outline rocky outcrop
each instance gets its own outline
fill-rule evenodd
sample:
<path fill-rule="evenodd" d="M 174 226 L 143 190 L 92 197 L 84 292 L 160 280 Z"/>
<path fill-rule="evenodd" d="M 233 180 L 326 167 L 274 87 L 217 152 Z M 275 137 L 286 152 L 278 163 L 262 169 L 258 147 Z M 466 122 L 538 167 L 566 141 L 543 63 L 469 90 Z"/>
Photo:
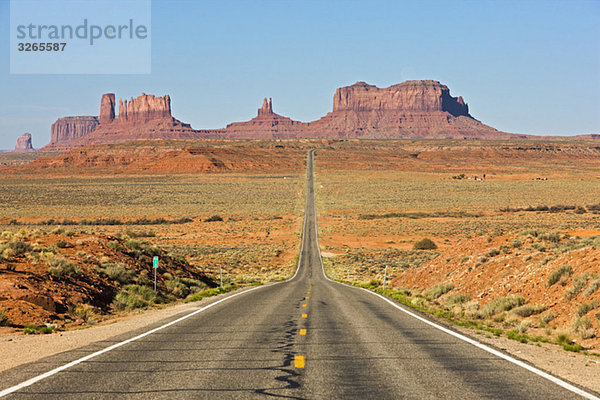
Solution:
<path fill-rule="evenodd" d="M 30 133 L 26 133 L 17 138 L 15 147 L 14 152 L 22 153 L 25 152 L 33 152 L 35 151 L 32 145 L 32 138 Z"/>
<path fill-rule="evenodd" d="M 382 89 L 364 82 L 358 82 L 353 85 L 336 89 L 333 101 L 333 112 L 348 111 L 425 112 L 447 112 L 456 117 L 461 115 L 469 117 L 468 106 L 461 97 L 455 98 L 451 96 L 448 87 L 432 80 L 408 81 Z"/>
<path fill-rule="evenodd" d="M 302 137 L 308 124 L 292 120 L 292 119 L 277 114 L 273 112 L 272 102 L 271 98 L 263 100 L 262 107 L 258 109 L 257 116 L 249 121 L 245 122 L 238 122 L 229 124 L 224 131 L 213 131 L 209 133 L 210 136 L 215 137 L 248 138 L 264 139 L 273 138 L 289 138 Z"/>
<path fill-rule="evenodd" d="M 451 97 L 448 87 L 436 81 L 426 80 L 424 81 L 409 81 L 386 88 L 381 88 L 362 82 L 346 87 L 338 88 L 335 93 L 333 101 L 333 111 L 317 121 L 310 123 L 309 137 L 379 138 L 383 139 L 398 138 L 465 139 L 503 139 L 516 138 L 517 136 L 502 132 L 483 124 L 469 115 L 468 106 L 462 97 Z"/>
<path fill-rule="evenodd" d="M 131 98 L 129 101 L 120 99 L 119 104 L 119 109 L 118 122 L 125 123 L 144 123 L 151 120 L 171 118 L 171 109 L 170 96 L 166 95 L 161 97 L 157 97 L 143 93 L 142 95 L 136 98 Z"/>
<path fill-rule="evenodd" d="M 190 125 L 173 118 L 171 114 L 171 100 L 169 95 L 158 97 L 144 93 L 140 96 L 127 100 L 119 99 L 119 113 L 111 120 L 107 118 L 103 119 L 97 129 L 89 135 L 77 139 L 68 144 L 71 148 L 95 144 L 117 143 L 142 139 L 183 139 L 207 137 L 207 134 L 192 129 Z M 111 104 L 114 104 L 114 94 L 107 94 L 102 97 L 101 112 L 109 116 Z"/>
<path fill-rule="evenodd" d="M 60 118 L 51 126 L 51 142 L 42 149 L 44 151 L 54 151 L 63 150 L 69 148 L 72 141 L 85 136 L 94 131 L 99 124 L 98 118 L 94 116 L 76 116 L 72 117 L 66 117 Z"/>
<path fill-rule="evenodd" d="M 113 93 L 102 94 L 99 122 L 103 124 L 111 123 L 115 118 L 115 94 Z"/>

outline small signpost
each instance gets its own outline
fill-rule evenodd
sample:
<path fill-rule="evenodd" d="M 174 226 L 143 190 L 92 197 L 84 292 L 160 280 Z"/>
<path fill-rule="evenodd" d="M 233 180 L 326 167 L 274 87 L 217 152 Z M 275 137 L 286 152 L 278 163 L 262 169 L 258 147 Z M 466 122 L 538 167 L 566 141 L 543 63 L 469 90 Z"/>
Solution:
<path fill-rule="evenodd" d="M 159 263 L 159 258 L 158 256 L 154 256 L 153 259 L 154 278 L 154 289 L 156 293 L 157 279 L 157 271 Z"/>
<path fill-rule="evenodd" d="M 386 286 L 387 274 L 388 269 L 388 265 L 386 263 L 384 275 L 383 287 L 383 291 L 385 291 Z"/>
<path fill-rule="evenodd" d="M 219 269 L 220 281 L 220 287 L 223 288 L 222 272 L 222 267 L 223 266 L 219 265 Z"/>

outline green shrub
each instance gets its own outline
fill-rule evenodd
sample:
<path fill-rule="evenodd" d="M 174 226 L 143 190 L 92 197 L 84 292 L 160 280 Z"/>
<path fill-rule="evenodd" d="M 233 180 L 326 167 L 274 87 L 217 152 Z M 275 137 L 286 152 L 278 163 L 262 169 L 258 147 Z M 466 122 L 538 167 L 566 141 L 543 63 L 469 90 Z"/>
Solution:
<path fill-rule="evenodd" d="M 591 321 L 588 317 L 582 317 L 577 319 L 574 325 L 574 330 L 580 335 L 582 339 L 588 339 L 594 337 L 594 329 L 593 325 Z"/>
<path fill-rule="evenodd" d="M 111 306 L 118 310 L 131 310 L 139 308 L 144 308 L 153 303 L 156 303 L 158 299 L 154 290 L 149 287 L 132 284 L 133 285 L 128 285 L 116 295 Z"/>
<path fill-rule="evenodd" d="M 528 317 L 535 314 L 538 314 L 546 310 L 547 307 L 543 306 L 534 306 L 529 304 L 525 304 L 523 305 L 512 309 L 511 312 L 519 316 L 524 317 Z"/>
<path fill-rule="evenodd" d="M 172 279 L 170 280 L 166 280 L 165 283 L 167 290 L 177 298 L 183 298 L 187 297 L 190 293 L 189 288 L 182 282 L 178 279 Z"/>
<path fill-rule="evenodd" d="M 493 249 L 486 253 L 486 257 L 492 258 L 500 254 L 500 251 L 497 249 Z"/>
<path fill-rule="evenodd" d="M 584 349 L 583 348 L 580 344 L 572 344 L 564 343 L 562 346 L 564 350 L 574 352 L 580 352 Z"/>
<path fill-rule="evenodd" d="M 453 296 L 448 299 L 448 304 L 454 305 L 455 304 L 462 304 L 467 302 L 470 300 L 470 296 L 465 294 L 458 294 Z"/>
<path fill-rule="evenodd" d="M 10 326 L 11 324 L 11 323 L 8 316 L 6 314 L 4 310 L 0 310 L 0 326 Z"/>
<path fill-rule="evenodd" d="M 421 240 L 420 240 L 415 243 L 414 244 L 413 248 L 416 250 L 430 250 L 437 249 L 437 245 L 430 239 L 429 238 L 425 238 Z"/>
<path fill-rule="evenodd" d="M 584 295 L 588 297 L 590 296 L 597 291 L 600 287 L 600 278 L 597 278 L 593 280 L 588 287 L 584 292 Z"/>
<path fill-rule="evenodd" d="M 48 272 L 58 278 L 61 278 L 65 276 L 76 277 L 80 275 L 81 271 L 77 266 L 65 259 L 60 257 L 55 257 L 46 263 L 49 265 Z"/>
<path fill-rule="evenodd" d="M 94 307 L 88 304 L 78 304 L 70 308 L 68 314 L 73 320 L 82 319 L 87 322 L 88 321 L 94 319 L 97 315 Z"/>
<path fill-rule="evenodd" d="M 23 333 L 26 334 L 37 334 L 37 326 L 32 324 L 31 324 L 24 326 L 24 330 Z"/>
<path fill-rule="evenodd" d="M 570 344 L 573 342 L 567 334 L 559 334 L 557 337 L 557 343 L 560 344 Z"/>
<path fill-rule="evenodd" d="M 513 247 L 519 249 L 522 247 L 522 242 L 518 239 L 516 238 L 512 240 L 511 245 Z"/>
<path fill-rule="evenodd" d="M 70 248 L 74 246 L 68 242 L 64 240 L 61 240 L 55 243 L 55 245 L 56 247 L 61 248 Z"/>
<path fill-rule="evenodd" d="M 16 241 L 8 243 L 8 248 L 9 248 L 14 251 L 13 255 L 14 257 L 18 257 L 23 255 L 33 250 L 32 246 L 29 243 L 21 241 Z"/>
<path fill-rule="evenodd" d="M 494 315 L 504 311 L 508 311 L 514 308 L 522 305 L 526 303 L 525 299 L 521 296 L 506 296 L 508 297 L 503 297 L 492 300 L 491 302 L 483 306 L 479 312 L 479 317 L 490 317 Z"/>
<path fill-rule="evenodd" d="M 560 234 L 556 232 L 550 232 L 542 234 L 537 237 L 542 240 L 547 241 L 554 243 L 559 243 L 561 240 Z"/>
<path fill-rule="evenodd" d="M 556 318 L 555 314 L 551 313 L 553 312 L 548 312 L 548 313 L 542 316 L 540 320 L 541 320 L 542 323 L 547 324 Z"/>
<path fill-rule="evenodd" d="M 573 283 L 571 287 L 566 290 L 565 294 L 565 298 L 569 300 L 571 300 L 577 296 L 583 289 L 586 285 L 589 278 L 587 274 L 584 274 L 584 275 L 576 277 L 573 279 Z"/>
<path fill-rule="evenodd" d="M 124 265 L 119 263 L 106 263 L 97 268 L 98 272 L 111 278 L 112 279 L 117 281 L 122 284 L 126 284 L 130 282 L 136 274 L 135 270 L 129 269 Z"/>
<path fill-rule="evenodd" d="M 580 317 L 584 316 L 586 314 L 590 311 L 597 308 L 598 306 L 598 302 L 599 301 L 595 300 L 589 303 L 584 303 L 579 306 L 576 312 L 577 316 Z"/>
<path fill-rule="evenodd" d="M 115 251 L 123 251 L 125 248 L 116 240 L 112 240 L 114 241 L 110 241 L 107 243 L 107 247 Z"/>
<path fill-rule="evenodd" d="M 568 265 L 562 265 L 562 266 L 558 268 L 554 271 L 551 274 L 548 278 L 547 285 L 548 288 L 561 280 L 561 278 L 566 277 L 572 275 L 573 271 L 572 267 Z"/>
<path fill-rule="evenodd" d="M 125 242 L 125 246 L 130 249 L 133 250 L 142 250 L 142 242 L 138 240 L 134 239 L 130 239 Z"/>
<path fill-rule="evenodd" d="M 436 299 L 452 290 L 454 286 L 453 286 L 452 282 L 447 284 L 442 284 L 436 285 L 428 289 L 427 293 L 430 298 L 432 299 Z"/>
<path fill-rule="evenodd" d="M 509 339 L 516 340 L 522 343 L 527 343 L 528 341 L 528 336 L 522 333 L 517 330 L 511 330 L 507 332 L 507 336 Z"/>

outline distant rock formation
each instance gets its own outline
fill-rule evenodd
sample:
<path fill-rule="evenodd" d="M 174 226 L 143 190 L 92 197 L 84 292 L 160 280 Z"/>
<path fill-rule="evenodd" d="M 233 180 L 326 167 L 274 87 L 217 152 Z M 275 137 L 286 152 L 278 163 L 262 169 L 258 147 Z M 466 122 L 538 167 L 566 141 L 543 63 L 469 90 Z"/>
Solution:
<path fill-rule="evenodd" d="M 92 132 L 99 124 L 98 118 L 94 116 L 76 116 L 72 117 L 66 117 L 60 118 L 51 126 L 51 142 L 40 150 L 44 151 L 56 151 L 68 149 L 72 141 L 85 136 Z"/>
<path fill-rule="evenodd" d="M 336 89 L 333 101 L 333 112 L 352 111 L 437 112 L 447 112 L 456 117 L 461 115 L 470 117 L 468 110 L 468 106 L 461 97 L 455 98 L 450 95 L 448 87 L 432 80 L 408 81 L 382 89 L 364 82 L 358 82 L 353 85 Z"/>
<path fill-rule="evenodd" d="M 451 97 L 448 87 L 436 81 L 425 80 L 421 81 L 408 81 L 382 89 L 360 81 L 353 85 L 336 89 L 333 101 L 333 111 L 320 119 L 310 123 L 310 137 L 377 138 L 381 139 L 402 138 L 459 139 L 504 139 L 525 137 L 502 132 L 483 124 L 475 119 L 469 114 L 468 107 L 462 97 Z"/>
<path fill-rule="evenodd" d="M 238 122 L 229 124 L 224 131 L 220 130 L 215 130 L 207 133 L 213 137 L 246 138 L 259 138 L 263 139 L 272 138 L 288 138 L 301 137 L 308 124 L 292 120 L 292 119 L 277 114 L 273 112 L 272 99 L 264 98 L 262 107 L 258 109 L 257 116 L 251 120 L 246 122 Z"/>
<path fill-rule="evenodd" d="M 358 138 L 381 139 L 414 138 L 443 139 L 533 139 L 542 137 L 512 134 L 499 131 L 478 121 L 470 115 L 468 105 L 461 96 L 452 97 L 448 87 L 434 80 L 408 81 L 385 88 L 381 88 L 362 82 L 336 89 L 333 99 L 333 110 L 318 120 L 305 123 L 274 113 L 271 98 L 263 100 L 256 117 L 248 121 L 231 123 L 223 129 L 195 130 L 189 125 L 174 118 L 171 113 L 171 99 L 169 95 L 158 96 L 144 94 L 129 100 L 119 99 L 118 115 L 115 114 L 116 103 L 114 94 L 108 93 L 102 96 L 99 118 L 93 117 L 71 117 L 61 118 L 53 125 L 51 143 L 42 150 L 55 150 L 95 144 L 117 143 L 141 139 L 197 139 L 204 138 L 229 139 L 316 138 Z M 590 140 L 598 137 L 591 135 Z"/>
<path fill-rule="evenodd" d="M 112 122 L 115 118 L 115 94 L 113 93 L 102 94 L 99 122 L 102 124 L 106 124 Z"/>
<path fill-rule="evenodd" d="M 35 150 L 32 145 L 32 137 L 30 133 L 25 133 L 17 138 L 15 147 L 14 152 L 22 153 L 27 152 L 34 152 Z"/>
<path fill-rule="evenodd" d="M 170 96 L 166 95 L 161 97 L 157 97 L 143 93 L 142 95 L 136 98 L 131 98 L 129 101 L 120 99 L 119 104 L 119 109 L 118 122 L 125 123 L 143 123 L 157 119 L 166 119 L 171 118 L 171 111 Z"/>
<path fill-rule="evenodd" d="M 140 96 L 127 100 L 119 99 L 119 114 L 114 116 L 114 94 L 104 94 L 101 101 L 101 115 L 106 115 L 105 119 L 101 117 L 100 125 L 90 134 L 72 141 L 68 146 L 75 147 L 96 144 L 117 143 L 141 139 L 185 139 L 206 137 L 192 129 L 190 125 L 173 118 L 171 114 L 171 100 L 169 95 L 158 97 L 144 93 Z M 112 113 L 114 118 L 109 118 Z"/>

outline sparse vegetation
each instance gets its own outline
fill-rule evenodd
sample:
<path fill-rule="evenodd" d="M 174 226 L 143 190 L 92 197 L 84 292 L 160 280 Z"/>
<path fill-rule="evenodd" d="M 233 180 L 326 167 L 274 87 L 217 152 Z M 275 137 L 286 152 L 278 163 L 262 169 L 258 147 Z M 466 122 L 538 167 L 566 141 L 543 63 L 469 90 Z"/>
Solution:
<path fill-rule="evenodd" d="M 449 284 L 442 284 L 431 287 L 427 292 L 428 296 L 432 299 L 436 299 L 447 293 L 452 290 L 455 286 L 451 283 L 447 283 Z"/>
<path fill-rule="evenodd" d="M 125 289 L 120 291 L 115 297 L 111 306 L 117 310 L 131 310 L 141 308 L 145 308 L 159 301 L 156 294 L 152 288 L 134 284 L 126 285 Z"/>
<path fill-rule="evenodd" d="M 430 239 L 429 238 L 425 238 L 414 243 L 413 248 L 416 250 L 432 250 L 437 249 L 437 245 Z"/>
<path fill-rule="evenodd" d="M 585 315 L 589 312 L 598 307 L 598 302 L 599 301 L 595 300 L 593 301 L 588 303 L 584 303 L 579 306 L 576 312 L 577 317 L 581 317 Z"/>
<path fill-rule="evenodd" d="M 121 284 L 126 284 L 132 281 L 136 274 L 134 270 L 128 268 L 124 265 L 119 263 L 106 263 L 96 268 L 101 274 L 107 276 Z"/>
<path fill-rule="evenodd" d="M 11 324 L 10 320 L 6 314 L 5 311 L 0 309 L 0 326 L 10 326 Z"/>
<path fill-rule="evenodd" d="M 562 265 L 562 266 L 558 268 L 554 271 L 551 274 L 548 278 L 547 285 L 549 287 L 555 284 L 561 280 L 562 279 L 569 276 L 573 273 L 573 270 L 571 266 L 567 265 Z"/>
<path fill-rule="evenodd" d="M 519 316 L 524 317 L 528 317 L 532 315 L 538 314 L 546 310 L 548 308 L 545 306 L 536 306 L 528 304 L 524 304 L 524 305 L 516 307 L 511 310 L 511 313 L 513 313 Z"/>
<path fill-rule="evenodd" d="M 452 305 L 461 304 L 468 302 L 470 300 L 470 296 L 465 294 L 458 294 L 453 296 L 448 299 L 448 304 Z"/>
<path fill-rule="evenodd" d="M 586 273 L 585 275 L 574 277 L 573 281 L 572 286 L 567 289 L 565 293 L 565 297 L 567 300 L 571 300 L 575 298 L 583 289 L 587 284 L 589 277 Z"/>
<path fill-rule="evenodd" d="M 67 260 L 61 257 L 52 256 L 47 258 L 46 262 L 49 267 L 48 272 L 57 278 L 61 279 L 66 276 L 75 278 L 81 274 L 81 270 L 74 264 Z"/>
<path fill-rule="evenodd" d="M 582 339 L 588 339 L 594 337 L 594 328 L 592 323 L 589 318 L 584 316 L 577 319 L 574 325 L 574 329 L 577 334 L 579 334 Z"/>
<path fill-rule="evenodd" d="M 508 296 L 495 299 L 483 306 L 479 312 L 479 316 L 487 318 L 504 311 L 508 311 L 514 308 L 525 304 L 525 299 L 521 296 Z"/>
<path fill-rule="evenodd" d="M 600 278 L 595 278 L 597 279 L 592 280 L 590 284 L 586 290 L 585 289 L 584 294 L 587 298 L 588 297 L 595 293 L 600 287 Z"/>

